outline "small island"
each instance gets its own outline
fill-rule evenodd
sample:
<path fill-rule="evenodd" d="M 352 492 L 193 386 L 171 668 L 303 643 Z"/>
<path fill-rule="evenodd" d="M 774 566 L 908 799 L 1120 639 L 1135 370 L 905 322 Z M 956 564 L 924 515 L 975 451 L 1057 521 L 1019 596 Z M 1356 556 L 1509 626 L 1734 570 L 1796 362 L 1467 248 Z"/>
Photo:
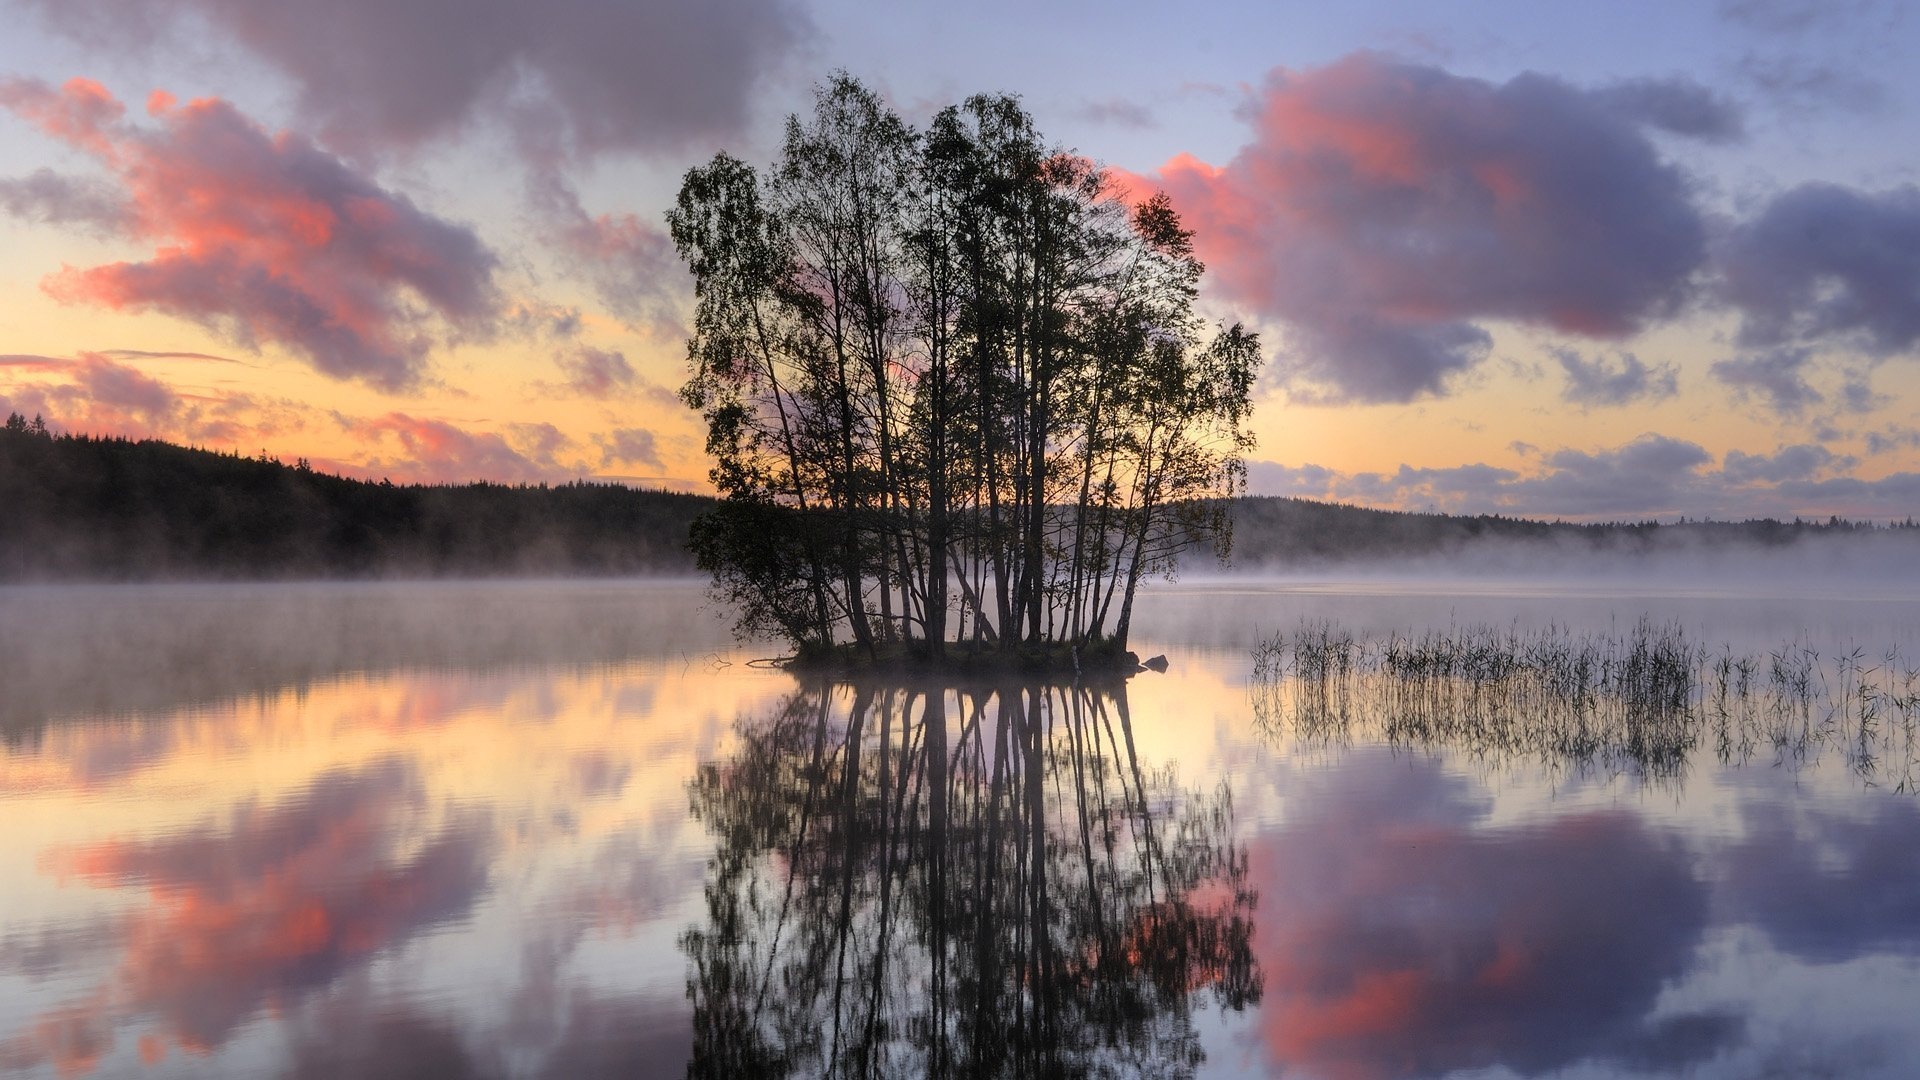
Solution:
<path fill-rule="evenodd" d="M 1045 677 L 1136 671 L 1140 662 L 1127 648 L 1138 587 L 1147 575 L 1170 573 L 1180 551 L 1209 543 L 1224 555 L 1230 538 L 1228 501 L 1244 490 L 1250 396 L 1261 353 L 1258 337 L 1239 325 L 1208 327 L 1193 308 L 1203 268 L 1166 194 L 1139 192 L 1089 159 L 1046 143 L 1014 97 L 980 95 L 939 112 L 924 131 L 908 125 L 860 82 L 840 74 L 818 89 L 812 118 L 790 118 L 781 155 L 764 173 L 724 153 L 688 173 L 668 223 L 695 281 L 697 306 L 683 398 L 704 417 L 719 503 L 693 523 L 692 549 L 719 597 L 739 613 L 739 632 L 789 641 L 791 668 Z"/>

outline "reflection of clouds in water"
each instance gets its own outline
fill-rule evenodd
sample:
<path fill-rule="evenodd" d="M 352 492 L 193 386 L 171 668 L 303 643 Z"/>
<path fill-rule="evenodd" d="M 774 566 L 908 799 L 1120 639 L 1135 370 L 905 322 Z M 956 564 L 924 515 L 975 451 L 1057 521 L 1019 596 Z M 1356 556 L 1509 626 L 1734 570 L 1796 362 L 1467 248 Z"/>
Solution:
<path fill-rule="evenodd" d="M 1920 965 L 1911 958 L 1870 954 L 1839 963 L 1811 963 L 1778 949 L 1763 930 L 1749 926 L 1722 926 L 1711 932 L 1693 973 L 1665 999 L 1672 1009 L 1735 1009 L 1747 1016 L 1747 1037 L 1720 1055 L 1684 1074 L 1702 1080 L 1814 1080 L 1912 1080 L 1916 1058 L 1913 1003 L 1920 998 Z"/>
<path fill-rule="evenodd" d="M 633 772 L 633 764 L 605 748 L 590 748 L 573 754 L 571 766 L 575 789 L 581 795 L 588 798 L 617 795 L 625 787 Z"/>
<path fill-rule="evenodd" d="M 583 986 L 605 976 L 603 957 L 631 952 L 675 903 L 699 892 L 706 852 L 690 845 L 684 779 L 730 715 L 787 685 L 775 677 L 722 681 L 624 665 L 616 668 L 357 676 L 254 700 L 113 724 L 63 723 L 6 760 L 50 806 L 141 805 L 141 817 L 56 814 L 39 836 L 14 835 L 22 867 L 86 886 L 73 912 L 46 912 L 37 923 L 0 915 L 0 971 L 32 979 L 31 1007 L 0 1033 L 0 1067 L 118 1068 L 139 1053 L 157 1060 L 231 1062 L 251 1017 L 334 996 L 372 970 L 398 1009 L 410 995 L 460 1003 L 447 1015 L 462 1031 L 463 1049 L 480 1075 L 497 1073 L 484 1047 L 510 1038 L 515 1001 L 543 998 L 551 1018 L 513 1060 L 617 1063 L 669 1052 L 672 1073 L 684 1067 L 685 1051 L 658 1047 L 659 1032 L 621 1033 Z M 485 958 L 537 938 L 543 945 L 493 994 L 469 984 L 436 991 L 445 958 Z M 423 966 L 389 972 L 371 961 L 430 928 L 471 917 L 487 924 L 485 939 L 463 934 L 423 949 Z M 683 1043 L 688 1027 L 677 962 L 667 972 L 633 969 L 647 994 L 670 993 L 672 1005 L 649 1004 Z M 360 1049 L 414 1060 L 388 1043 L 420 1036 L 426 1061 L 453 1062 L 433 1041 L 445 1026 L 401 1018 Z M 133 763 L 102 778 L 76 774 L 77 764 L 108 759 Z M 489 877 L 515 884 L 497 903 L 479 901 Z M 351 1044 L 314 1060 L 359 1061 Z M 179 1057 L 176 1048 L 214 1048 L 212 1058 Z M 655 703 L 651 715 L 627 707 L 637 698 Z M 620 1050 L 637 1039 L 653 1049 Z"/>
<path fill-rule="evenodd" d="M 1724 903 L 1733 918 L 1762 927 L 1778 948 L 1805 961 L 1831 963 L 1889 950 L 1911 955 L 1920 950 L 1920 810 L 1910 796 L 1878 794 L 1864 811 L 1851 813 L 1801 802 L 1758 802 L 1746 808 L 1746 839 L 1725 854 Z"/>
<path fill-rule="evenodd" d="M 450 1018 L 433 1016 L 408 1003 L 385 1001 L 361 1003 L 337 994 L 320 1009 L 305 1012 L 295 1024 L 289 1047 L 289 1062 L 280 1075 L 285 1080 L 329 1080 L 351 1077 L 361 1080 L 409 1080 L 430 1077 L 440 1080 L 477 1080 L 505 1075 L 499 1064 L 472 1050 Z"/>
<path fill-rule="evenodd" d="M 1710 1055 L 1740 1033 L 1739 1020 L 1718 1014 L 1651 1020 L 1661 988 L 1684 974 L 1707 923 L 1707 895 L 1685 852 L 1625 812 L 1588 812 L 1549 820 L 1537 828 L 1494 831 L 1477 825 L 1485 810 L 1464 781 L 1444 775 L 1436 765 L 1357 753 L 1345 768 L 1301 780 L 1314 788 L 1288 826 L 1252 844 L 1256 880 L 1262 893 L 1256 944 L 1267 978 L 1261 1030 L 1272 1058 L 1315 1075 L 1355 1080 L 1426 1075 L 1462 1068 L 1504 1067 L 1530 1076 L 1593 1058 L 1671 1067 Z"/>
<path fill-rule="evenodd" d="M 304 1006 L 290 1019 L 289 1060 L 279 1075 L 283 1080 L 331 1080 L 348 1076 L 360 1080 L 493 1080 L 519 1076 L 539 1080 L 659 1080 L 684 1076 L 692 1042 L 684 1002 L 577 988 L 553 993 L 538 1027 L 475 1032 L 463 1029 L 454 1016 L 431 1013 L 424 1003 L 362 994 L 357 987 L 345 987 Z"/>
<path fill-rule="evenodd" d="M 149 902 L 114 928 L 121 954 L 117 970 L 88 1004 L 104 1025 L 120 1017 L 154 1016 L 159 1028 L 142 1042 L 145 1055 L 175 1044 L 198 1051 L 218 1047 L 261 1008 L 281 1008 L 425 929 L 466 915 L 486 886 L 490 836 L 484 819 L 469 813 L 422 837 L 421 821 L 429 811 L 416 773 L 392 759 L 360 771 L 327 773 L 294 798 L 272 805 L 241 803 L 228 816 L 183 833 L 142 841 L 105 840 L 49 855 L 50 870 L 94 885 L 143 887 Z M 10 1044 L 24 1056 L 26 1042 L 38 1042 L 47 1055 L 61 1054 L 61 1043 L 43 1033 L 18 1035 Z"/>

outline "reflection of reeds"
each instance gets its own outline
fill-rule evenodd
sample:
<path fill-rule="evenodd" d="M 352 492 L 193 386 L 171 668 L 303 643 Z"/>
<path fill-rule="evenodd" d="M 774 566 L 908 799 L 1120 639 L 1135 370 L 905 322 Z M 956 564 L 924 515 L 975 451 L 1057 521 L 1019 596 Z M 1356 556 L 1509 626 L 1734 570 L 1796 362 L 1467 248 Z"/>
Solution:
<path fill-rule="evenodd" d="M 1761 657 L 1707 650 L 1689 641 L 1679 626 L 1642 621 L 1627 634 L 1577 634 L 1553 626 L 1536 632 L 1473 626 L 1365 641 L 1324 622 L 1303 624 L 1293 636 L 1274 635 L 1254 649 L 1253 694 L 1257 719 L 1314 743 L 1343 742 L 1367 733 L 1401 746 L 1450 747 L 1493 759 L 1524 757 L 1587 770 L 1633 771 L 1652 778 L 1680 777 L 1697 749 L 1705 747 L 1723 764 L 1746 764 L 1768 751 L 1774 764 L 1798 766 L 1835 751 L 1862 780 L 1913 791 L 1920 709 L 1920 673 L 1893 653 L 1870 665 L 1863 650 L 1828 657 L 1797 643 Z"/>

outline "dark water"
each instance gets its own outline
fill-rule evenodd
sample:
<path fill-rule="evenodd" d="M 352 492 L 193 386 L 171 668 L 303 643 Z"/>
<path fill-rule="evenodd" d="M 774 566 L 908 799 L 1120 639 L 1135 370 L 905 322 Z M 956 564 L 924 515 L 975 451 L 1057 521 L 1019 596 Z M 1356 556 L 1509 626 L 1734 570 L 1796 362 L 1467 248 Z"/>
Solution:
<path fill-rule="evenodd" d="M 1664 595 L 1546 588 L 1210 583 L 1156 593 L 1139 617 L 1172 669 L 1116 687 L 809 687 L 748 662 L 770 650 L 733 646 L 694 586 L 556 584 L 5 590 L 0 606 L 0 1072 L 30 1076 L 1278 1075 L 1321 1077 L 1915 1076 L 1920 1051 L 1920 798 L 1902 787 L 1902 654 L 1920 657 L 1920 601 L 1884 595 Z M 1383 721 L 1387 691 L 1357 685 L 1342 724 L 1315 723 L 1301 680 L 1255 684 L 1252 647 L 1305 621 L 1367 637 L 1472 626 L 1617 634 L 1648 616 L 1705 648 L 1761 657 L 1817 652 L 1802 743 L 1727 749 L 1708 734 L 1674 760 L 1624 752 L 1568 756 L 1537 742 L 1410 736 Z M 1749 712 L 1780 728 L 1759 690 Z"/>

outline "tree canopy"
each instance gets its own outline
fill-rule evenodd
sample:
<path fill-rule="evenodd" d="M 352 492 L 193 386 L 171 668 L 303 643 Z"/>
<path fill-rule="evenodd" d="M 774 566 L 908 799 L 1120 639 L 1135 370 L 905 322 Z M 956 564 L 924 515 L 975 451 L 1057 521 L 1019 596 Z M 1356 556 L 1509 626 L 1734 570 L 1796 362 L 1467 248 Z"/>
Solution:
<path fill-rule="evenodd" d="M 1240 326 L 1209 328 L 1194 309 L 1203 266 L 1166 195 L 1134 199 L 1097 163 L 1047 144 L 1014 97 L 981 95 L 940 111 L 923 131 L 906 123 L 861 83 L 842 73 L 818 89 L 812 117 L 789 117 L 781 154 L 764 172 L 723 153 L 687 174 L 668 225 L 697 285 L 686 402 L 703 414 L 720 504 L 694 525 L 694 551 L 748 631 L 780 634 L 804 649 L 849 643 L 871 656 L 881 643 L 906 641 L 938 660 L 951 637 L 979 649 L 1014 651 L 1024 643 L 1125 644 L 1141 578 L 1170 570 L 1179 550 L 1211 541 L 1223 554 L 1230 534 L 1221 498 L 1243 490 L 1249 397 L 1260 354 L 1257 337 Z"/>

